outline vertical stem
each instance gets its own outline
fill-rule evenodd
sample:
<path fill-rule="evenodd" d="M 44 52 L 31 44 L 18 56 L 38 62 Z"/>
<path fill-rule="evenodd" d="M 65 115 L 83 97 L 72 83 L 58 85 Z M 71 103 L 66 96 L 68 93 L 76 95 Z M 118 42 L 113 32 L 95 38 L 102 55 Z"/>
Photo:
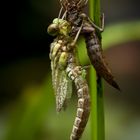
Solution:
<path fill-rule="evenodd" d="M 89 76 L 89 82 L 91 97 L 91 140 L 98 140 L 98 113 L 96 112 L 98 112 L 97 108 L 98 110 L 97 99 L 97 88 L 96 75 L 95 68 L 94 70 L 91 66 Z"/>
<path fill-rule="evenodd" d="M 98 119 L 97 123 L 99 124 L 97 124 L 98 128 L 97 126 L 98 134 L 98 140 L 104 140 L 105 138 L 104 122 L 104 105 L 103 90 L 103 84 L 102 79 L 99 75 L 98 77 L 97 84 L 97 113 Z"/>
<path fill-rule="evenodd" d="M 91 140 L 103 140 L 105 139 L 104 122 L 104 112 L 103 95 L 103 89 L 102 78 L 99 76 L 97 76 L 95 70 L 92 69 L 94 68 L 91 68 L 90 73 L 90 86 L 92 106 L 91 115 Z M 101 25 L 100 16 L 100 0 L 89 0 L 90 18 L 93 20 L 95 24 L 99 26 Z M 101 35 L 99 32 L 99 39 Z"/>

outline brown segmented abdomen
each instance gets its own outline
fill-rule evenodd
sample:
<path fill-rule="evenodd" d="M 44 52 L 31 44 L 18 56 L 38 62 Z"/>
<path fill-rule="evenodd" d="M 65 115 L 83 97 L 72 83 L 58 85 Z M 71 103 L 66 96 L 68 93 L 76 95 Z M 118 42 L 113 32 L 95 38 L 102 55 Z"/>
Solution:
<path fill-rule="evenodd" d="M 79 140 L 85 128 L 89 117 L 90 111 L 90 100 L 88 92 L 88 88 L 89 87 L 86 86 L 82 87 L 82 88 L 78 90 L 77 94 L 81 96 L 82 97 L 78 98 L 78 103 L 76 116 L 73 127 L 72 132 L 70 138 L 70 140 Z"/>
<path fill-rule="evenodd" d="M 115 88 L 119 90 L 120 90 L 120 89 L 116 81 L 115 81 L 110 69 L 109 68 L 106 63 L 102 54 L 101 44 L 96 34 L 93 32 L 94 33 L 86 34 L 85 33 L 85 38 L 86 42 L 87 52 L 91 62 L 95 69 L 97 73 L 98 74 L 102 77 L 111 85 Z"/>
<path fill-rule="evenodd" d="M 73 82 L 74 80 L 74 83 L 76 87 L 78 98 L 77 112 L 76 115 L 75 120 L 73 126 L 72 132 L 71 133 L 70 140 L 79 140 L 82 135 L 83 132 L 85 128 L 89 117 L 90 111 L 90 100 L 89 91 L 86 79 L 84 77 L 83 79 L 82 72 L 82 68 L 80 66 L 76 66 L 75 64 L 75 60 L 74 62 L 73 57 L 72 57 L 70 58 L 69 59 L 69 63 L 67 68 L 66 71 L 69 77 Z"/>

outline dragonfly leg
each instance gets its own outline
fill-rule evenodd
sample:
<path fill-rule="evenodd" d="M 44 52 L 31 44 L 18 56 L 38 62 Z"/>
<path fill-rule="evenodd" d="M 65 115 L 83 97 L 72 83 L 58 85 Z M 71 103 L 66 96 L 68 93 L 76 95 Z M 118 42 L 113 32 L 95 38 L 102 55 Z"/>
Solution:
<path fill-rule="evenodd" d="M 76 43 L 78 39 L 81 32 L 83 25 L 83 21 L 80 27 L 79 27 L 76 35 L 73 41 L 71 41 L 73 42 L 69 44 L 68 48 L 71 49 L 76 46 Z"/>
<path fill-rule="evenodd" d="M 62 19 L 66 18 L 67 10 L 66 10 L 63 15 L 61 19 Z"/>
<path fill-rule="evenodd" d="M 63 8 L 63 7 L 62 5 L 58 15 L 58 20 L 60 18 Z"/>
<path fill-rule="evenodd" d="M 75 45 L 81 32 L 83 25 L 83 21 L 76 35 L 74 41 L 74 43 Z"/>
<path fill-rule="evenodd" d="M 86 27 L 86 25 L 84 25 L 84 27 L 83 28 L 86 28 L 82 30 L 85 30 L 84 32 L 89 33 L 89 32 L 92 32 L 92 30 L 94 30 L 92 27 L 93 27 L 101 32 L 103 32 L 104 31 L 104 14 L 102 14 L 102 16 L 101 16 L 101 27 L 100 27 L 93 22 L 85 13 L 83 13 L 80 15 L 81 18 L 83 18 L 84 21 L 86 21 L 84 23 L 87 24 L 87 22 L 91 23 L 92 27 L 89 27 L 88 26 Z M 86 31 L 87 30 L 87 31 Z"/>
<path fill-rule="evenodd" d="M 65 10 L 69 2 L 67 1 L 69 0 L 59 0 L 59 2 L 63 8 L 64 6 Z"/>
<path fill-rule="evenodd" d="M 62 18 L 61 18 L 61 14 L 63 10 L 63 8 L 64 8 L 62 4 L 61 3 L 61 7 L 59 12 L 58 19 L 60 19 L 60 18 L 63 19 L 66 17 L 67 11 L 67 9 L 62 16 Z"/>
<path fill-rule="evenodd" d="M 81 7 L 80 8 L 85 6 L 87 4 L 88 0 L 79 0 L 78 4 L 77 2 L 77 7 Z"/>
<path fill-rule="evenodd" d="M 104 30 L 104 13 L 102 13 L 101 20 L 101 27 L 103 33 Z"/>
<path fill-rule="evenodd" d="M 102 14 L 101 19 L 101 27 L 100 27 L 93 22 L 88 16 L 88 19 L 87 20 L 91 23 L 93 27 L 101 32 L 105 31 L 104 30 L 104 14 Z"/>
<path fill-rule="evenodd" d="M 95 32 L 95 29 L 98 29 L 101 33 L 103 31 L 104 27 L 104 17 L 102 21 L 103 21 L 102 24 L 103 22 L 102 26 L 103 25 L 101 28 L 94 23 L 85 13 L 81 13 L 80 16 L 82 18 L 83 26 L 81 33 L 82 34 Z M 76 29 L 77 30 L 79 30 L 78 26 Z"/>

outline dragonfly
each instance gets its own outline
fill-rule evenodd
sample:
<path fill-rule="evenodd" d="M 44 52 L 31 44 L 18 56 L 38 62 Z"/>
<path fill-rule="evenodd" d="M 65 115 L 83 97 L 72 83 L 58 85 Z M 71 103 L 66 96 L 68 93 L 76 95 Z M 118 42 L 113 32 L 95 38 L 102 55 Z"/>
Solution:
<path fill-rule="evenodd" d="M 99 36 L 99 32 L 103 32 L 104 28 L 104 14 L 101 19 L 101 22 L 102 26 L 100 27 L 95 24 L 83 11 L 84 7 L 87 5 L 88 1 L 89 0 L 59 0 L 59 1 L 61 5 L 65 10 L 66 14 L 67 12 L 65 20 L 67 20 L 70 24 L 72 28 L 71 36 L 75 36 L 75 35 L 81 26 L 82 23 L 82 28 L 81 33 L 84 37 L 85 39 L 87 51 L 87 53 L 91 62 L 91 63 L 95 69 L 98 75 L 104 78 L 110 85 L 119 90 L 121 89 L 115 80 L 113 75 L 105 60 L 105 58 L 103 55 L 103 53 L 101 41 L 101 36 Z"/>
<path fill-rule="evenodd" d="M 65 109 L 67 99 L 69 98 L 72 92 L 72 82 L 75 85 L 78 98 L 78 102 L 76 115 L 72 130 L 70 137 L 70 140 L 79 140 L 82 135 L 83 132 L 88 120 L 90 112 L 90 98 L 88 85 L 86 79 L 86 72 L 85 68 L 81 66 L 76 58 L 76 44 L 77 40 L 82 28 L 82 25 L 81 27 L 74 38 L 70 36 L 71 28 L 70 23 L 65 20 L 63 20 L 64 15 L 62 18 L 57 18 L 53 20 L 52 24 L 49 25 L 48 29 L 48 33 L 53 36 L 57 36 L 56 37 L 50 46 L 50 57 L 51 61 L 52 77 L 53 88 L 55 93 L 56 101 L 56 109 L 59 113 L 63 108 Z"/>

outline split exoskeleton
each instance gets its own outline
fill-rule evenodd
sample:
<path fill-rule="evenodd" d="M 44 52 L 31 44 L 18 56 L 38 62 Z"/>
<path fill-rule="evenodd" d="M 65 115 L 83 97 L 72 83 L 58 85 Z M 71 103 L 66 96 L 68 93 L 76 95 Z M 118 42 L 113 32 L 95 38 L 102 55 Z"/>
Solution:
<path fill-rule="evenodd" d="M 87 5 L 88 0 L 59 0 L 60 3 L 66 14 L 64 19 L 70 23 L 72 29 L 71 36 L 75 36 L 75 35 L 81 26 L 82 26 L 82 28 L 80 34 L 84 36 L 86 44 L 87 52 L 88 55 L 90 60 L 98 75 L 104 78 L 110 85 L 119 90 L 121 90 L 120 89 L 116 81 L 115 81 L 110 69 L 105 61 L 104 57 L 102 53 L 103 51 L 102 52 L 101 36 L 99 36 L 99 32 L 103 32 L 104 28 L 104 13 L 101 17 L 101 27 L 98 26 L 84 13 L 83 12 L 84 7 Z"/>
<path fill-rule="evenodd" d="M 54 19 L 52 24 L 49 25 L 48 29 L 48 33 L 53 36 L 56 36 L 50 47 L 50 57 L 51 61 L 52 77 L 53 86 L 55 94 L 56 100 L 56 108 L 58 112 L 65 108 L 67 98 L 70 98 L 72 91 L 72 82 L 75 85 L 77 93 L 78 99 L 78 103 L 76 116 L 73 127 L 72 132 L 70 136 L 70 140 L 79 140 L 83 132 L 88 120 L 90 111 L 90 103 L 89 90 L 87 82 L 85 77 L 86 71 L 83 67 L 79 65 L 76 54 L 76 48 L 81 46 L 77 46 L 76 43 L 78 39 L 80 34 L 84 36 L 86 44 L 87 52 L 90 59 L 91 63 L 94 67 L 98 75 L 102 77 L 111 85 L 117 89 L 121 90 L 118 85 L 115 81 L 113 76 L 105 61 L 102 53 L 101 40 L 100 35 L 99 37 L 98 32 L 102 32 L 104 29 L 104 15 L 102 18 L 102 27 L 99 27 L 91 21 L 89 17 L 83 12 L 83 8 L 87 5 L 88 0 L 59 0 L 61 7 L 58 18 Z M 63 15 L 61 18 L 62 11 L 64 11 Z"/>

